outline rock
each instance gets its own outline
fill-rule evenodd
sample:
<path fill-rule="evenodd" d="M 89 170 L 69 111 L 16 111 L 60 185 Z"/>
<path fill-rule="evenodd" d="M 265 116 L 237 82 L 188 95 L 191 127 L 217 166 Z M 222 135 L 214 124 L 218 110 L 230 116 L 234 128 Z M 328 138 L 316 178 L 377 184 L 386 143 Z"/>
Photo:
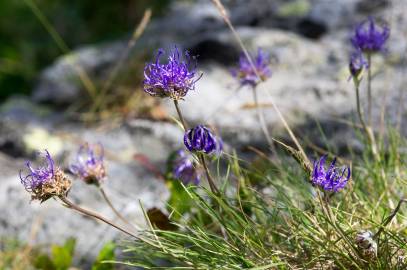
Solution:
<path fill-rule="evenodd" d="M 95 89 L 93 88 L 97 80 L 105 76 L 111 68 L 113 64 L 117 62 L 118 58 L 126 45 L 121 42 L 116 42 L 105 45 L 97 46 L 90 46 L 79 49 L 65 56 L 58 58 L 54 64 L 43 71 L 39 79 L 39 82 L 33 92 L 33 97 L 35 101 L 44 102 L 50 102 L 55 104 L 64 105 L 73 103 L 81 96 L 85 94 L 89 96 L 94 95 Z M 89 80 L 93 81 L 93 86 L 87 81 Z M 87 85 L 84 87 L 83 80 Z M 85 78 L 84 80 L 79 77 Z"/>
<path fill-rule="evenodd" d="M 296 0 L 288 1 L 254 0 L 250 1 L 242 0 L 223 1 L 230 16 L 232 23 L 237 27 L 249 26 L 253 33 L 261 33 L 260 29 L 269 28 L 290 31 L 311 39 L 319 39 L 332 33 L 336 34 L 342 30 L 348 31 L 357 23 L 366 18 L 366 14 L 360 14 L 357 7 L 364 1 L 356 0 L 331 1 L 321 0 Z M 227 29 L 223 20 L 218 11 L 209 0 L 175 2 L 165 16 L 150 23 L 130 54 L 131 57 L 139 57 L 149 48 L 149 53 L 154 51 L 150 48 L 170 47 L 176 44 L 202 52 L 201 58 L 205 60 L 213 60 L 227 64 L 231 64 L 236 57 L 240 49 L 210 37 L 215 37 Z M 58 105 L 67 105 L 83 99 L 84 96 L 92 96 L 96 90 L 94 89 L 106 82 L 107 75 L 121 58 L 127 43 L 125 40 L 116 42 L 80 48 L 65 56 L 58 58 L 55 63 L 43 71 L 34 90 L 33 97 L 35 101 L 54 103 Z M 376 13 L 384 13 L 379 9 L 374 9 Z M 235 43 L 231 38 L 230 42 Z M 201 36 L 206 36 L 205 40 Z M 94 83 L 89 83 L 89 79 Z"/>
<path fill-rule="evenodd" d="M 375 11 L 383 9 L 387 7 L 391 4 L 391 1 L 387 0 L 360 0 L 357 4 L 356 8 L 358 12 L 369 14 Z"/>

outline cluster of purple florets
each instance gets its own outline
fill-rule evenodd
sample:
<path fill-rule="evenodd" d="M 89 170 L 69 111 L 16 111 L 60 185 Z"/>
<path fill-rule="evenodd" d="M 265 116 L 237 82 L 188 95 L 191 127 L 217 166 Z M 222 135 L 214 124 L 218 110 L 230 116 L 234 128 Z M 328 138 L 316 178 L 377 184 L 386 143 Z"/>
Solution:
<path fill-rule="evenodd" d="M 311 178 L 313 184 L 318 186 L 322 188 L 326 191 L 337 192 L 344 188 L 349 180 L 351 175 L 350 167 L 344 166 L 342 169 L 335 167 L 336 159 L 335 157 L 332 162 L 328 168 L 325 168 L 325 165 L 327 156 L 325 155 L 318 160 L 314 162 L 314 165 Z"/>
<path fill-rule="evenodd" d="M 375 53 L 387 51 L 385 45 L 390 35 L 390 28 L 386 25 L 380 27 L 371 16 L 368 20 L 363 22 L 356 27 L 353 35 L 351 38 L 351 42 L 353 46 L 354 51 L 351 56 L 349 67 L 351 75 L 356 78 L 360 75 L 363 70 L 369 68 L 369 66 L 365 56 Z"/>
<path fill-rule="evenodd" d="M 251 63 L 245 54 L 241 54 L 238 67 L 232 70 L 232 75 L 237 78 L 242 86 L 247 85 L 254 87 L 262 81 L 264 81 L 268 78 L 271 77 L 272 73 L 270 66 L 271 58 L 270 53 L 260 48 L 259 48 L 253 62 Z M 256 67 L 254 71 L 252 64 Z"/>
<path fill-rule="evenodd" d="M 31 192 L 36 189 L 39 188 L 46 183 L 53 181 L 55 173 L 54 162 L 51 156 L 47 150 L 45 150 L 44 158 L 46 162 L 46 165 L 34 169 L 29 161 L 26 162 L 26 165 L 29 171 L 29 174 L 25 176 L 22 176 L 22 171 L 20 171 L 20 178 L 21 182 L 24 186 L 27 191 Z"/>
<path fill-rule="evenodd" d="M 104 165 L 104 153 L 103 146 L 99 143 L 100 144 L 93 145 L 85 144 L 80 147 L 76 156 L 75 162 L 70 165 L 70 171 L 75 175 L 76 175 L 83 180 L 88 183 L 99 184 L 99 182 L 103 180 L 106 175 Z"/>
<path fill-rule="evenodd" d="M 152 96 L 161 97 L 169 97 L 176 100 L 181 99 L 191 90 L 195 89 L 195 84 L 200 78 L 196 70 L 196 62 L 195 58 L 190 56 L 186 51 L 183 58 L 176 46 L 175 48 L 168 56 L 167 63 L 160 63 L 160 57 L 166 53 L 162 48 L 158 52 L 155 62 L 148 63 L 145 67 L 144 72 L 144 78 L 143 85 L 144 91 Z"/>
<path fill-rule="evenodd" d="M 385 25 L 381 27 L 377 25 L 377 24 L 371 16 L 368 20 L 363 22 L 356 27 L 354 35 L 352 36 L 351 41 L 355 49 L 359 49 L 363 52 L 368 53 L 372 53 L 381 52 L 385 51 L 385 44 L 388 39 L 390 35 L 390 31 L 389 27 Z"/>

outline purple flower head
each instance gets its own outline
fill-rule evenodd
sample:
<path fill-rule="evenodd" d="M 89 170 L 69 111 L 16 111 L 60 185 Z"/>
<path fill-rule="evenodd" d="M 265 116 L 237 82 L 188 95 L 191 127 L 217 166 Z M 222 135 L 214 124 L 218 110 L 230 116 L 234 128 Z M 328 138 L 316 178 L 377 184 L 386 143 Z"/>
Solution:
<path fill-rule="evenodd" d="M 184 136 L 184 143 L 187 149 L 192 152 L 202 152 L 210 155 L 213 151 L 219 152 L 222 145 L 220 140 L 215 137 L 207 127 L 200 125 L 187 131 Z"/>
<path fill-rule="evenodd" d="M 360 50 L 357 50 L 351 54 L 351 57 L 349 65 L 349 69 L 352 77 L 357 77 L 360 75 L 364 68 L 369 68 L 369 67 L 368 63 Z"/>
<path fill-rule="evenodd" d="M 45 150 L 45 154 L 43 156 L 46 164 L 35 169 L 31 165 L 29 161 L 25 162 L 29 172 L 26 176 L 22 176 L 22 171 L 19 172 L 19 175 L 21 182 L 29 193 L 31 193 L 32 200 L 39 200 L 43 202 L 50 198 L 54 196 L 66 196 L 71 186 L 71 182 L 60 169 L 56 167 L 53 160 L 51 156 L 47 150 Z"/>
<path fill-rule="evenodd" d="M 180 150 L 176 152 L 176 157 L 173 164 L 173 174 L 175 178 L 180 180 L 185 184 L 192 184 L 190 183 L 197 185 L 199 184 L 202 173 L 200 169 L 195 166 L 196 165 L 193 160 L 192 156 L 187 153 L 183 150 Z"/>
<path fill-rule="evenodd" d="M 246 85 L 255 86 L 262 81 L 268 79 L 272 74 L 270 66 L 271 56 L 270 58 L 270 53 L 265 51 L 260 48 L 258 48 L 257 56 L 255 57 L 253 63 L 260 78 L 260 80 L 256 73 L 253 69 L 250 63 L 245 54 L 242 54 L 239 59 L 239 67 L 232 70 L 232 75 L 239 79 L 241 85 Z"/>
<path fill-rule="evenodd" d="M 80 147 L 77 153 L 75 162 L 70 165 L 70 171 L 76 175 L 84 181 L 89 184 L 98 184 L 105 178 L 106 174 L 104 165 L 104 161 L 103 146 L 100 144 L 90 145 L 86 143 Z"/>
<path fill-rule="evenodd" d="M 368 20 L 363 22 L 356 27 L 354 35 L 351 37 L 351 41 L 354 47 L 364 52 L 371 53 L 385 51 L 385 44 L 390 35 L 390 31 L 389 27 L 385 25 L 381 27 L 377 25 L 371 16 Z"/>
<path fill-rule="evenodd" d="M 327 171 L 325 165 L 327 155 L 324 155 L 318 160 L 314 162 L 314 166 L 312 174 L 312 181 L 314 185 L 317 185 L 324 189 L 324 190 L 329 191 L 337 192 L 344 188 L 351 176 L 351 172 L 350 168 L 345 166 L 341 169 L 335 167 L 336 159 L 335 157 Z"/>
<path fill-rule="evenodd" d="M 158 53 L 155 62 L 147 63 L 144 70 L 144 78 L 143 85 L 144 91 L 152 96 L 165 97 L 169 97 L 176 100 L 181 99 L 187 94 L 189 90 L 194 90 L 195 84 L 201 77 L 197 75 L 196 68 L 196 62 L 195 57 L 191 57 L 187 51 L 184 53 L 185 57 L 182 57 L 177 47 L 175 46 L 174 50 L 169 54 L 167 64 L 160 63 L 160 57 L 166 52 L 162 49 L 158 50 Z"/>
<path fill-rule="evenodd" d="M 45 150 L 44 158 L 46 162 L 46 165 L 38 168 L 34 169 L 29 161 L 26 161 L 26 165 L 30 173 L 24 177 L 22 175 L 22 171 L 20 171 L 19 175 L 22 183 L 27 191 L 31 192 L 40 187 L 45 183 L 53 180 L 55 173 L 54 166 L 54 162 L 52 158 L 47 150 Z"/>

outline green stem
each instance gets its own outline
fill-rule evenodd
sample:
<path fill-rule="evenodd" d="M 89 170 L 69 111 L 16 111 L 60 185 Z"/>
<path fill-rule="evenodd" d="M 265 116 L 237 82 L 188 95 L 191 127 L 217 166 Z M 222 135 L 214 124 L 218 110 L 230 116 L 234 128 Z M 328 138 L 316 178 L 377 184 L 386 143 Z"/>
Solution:
<path fill-rule="evenodd" d="M 214 183 L 214 182 L 211 176 L 208 168 L 206 162 L 205 157 L 203 153 L 199 153 L 198 156 L 202 165 L 204 168 L 208 182 L 212 192 L 218 194 L 219 194 L 219 190 L 218 189 Z"/>
<path fill-rule="evenodd" d="M 372 80 L 372 76 L 371 57 L 371 53 L 367 53 L 368 69 L 368 75 L 367 90 L 368 108 L 368 124 L 371 128 L 372 126 L 372 92 L 371 94 L 372 88 L 371 84 Z"/>
<path fill-rule="evenodd" d="M 187 125 L 184 119 L 180 109 L 179 107 L 178 100 L 174 99 L 174 104 L 178 115 L 184 130 L 185 131 L 187 131 Z"/>
<path fill-rule="evenodd" d="M 365 132 L 370 144 L 371 145 L 373 154 L 377 161 L 379 161 L 380 157 L 377 148 L 375 137 L 372 129 L 370 125 L 368 126 L 367 126 L 365 121 L 364 120 L 364 114 L 360 99 L 359 82 L 355 80 L 355 87 L 356 99 L 357 111 L 360 122 L 364 131 Z M 369 68 L 369 74 L 370 72 L 370 66 Z M 370 89 L 370 86 L 368 86 L 368 89 Z M 370 105 L 367 106 L 371 107 Z M 367 84 L 370 85 L 370 83 Z"/>
<path fill-rule="evenodd" d="M 102 216 L 97 213 L 94 212 L 83 208 L 71 202 L 67 197 L 63 196 L 59 196 L 58 198 L 63 202 L 65 207 L 72 209 L 86 216 L 88 216 L 101 221 L 111 226 L 128 235 L 135 238 L 140 239 L 139 237 L 120 226 L 108 220 Z"/>

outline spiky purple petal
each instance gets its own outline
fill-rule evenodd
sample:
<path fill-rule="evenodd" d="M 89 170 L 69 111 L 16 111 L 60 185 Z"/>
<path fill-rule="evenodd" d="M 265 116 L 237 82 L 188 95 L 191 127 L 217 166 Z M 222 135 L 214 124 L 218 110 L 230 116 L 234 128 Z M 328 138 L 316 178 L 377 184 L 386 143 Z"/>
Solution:
<path fill-rule="evenodd" d="M 29 174 L 25 176 L 22 176 L 22 171 L 19 172 L 19 176 L 22 183 L 27 191 L 31 192 L 45 183 L 53 180 L 54 176 L 54 162 L 51 156 L 47 150 L 45 150 L 44 158 L 46 165 L 36 168 L 32 167 L 30 162 L 26 160 L 26 165 L 29 171 Z"/>
<path fill-rule="evenodd" d="M 144 91 L 152 96 L 162 97 L 170 97 L 174 99 L 181 99 L 191 90 L 195 90 L 195 83 L 202 77 L 197 75 L 196 68 L 197 67 L 195 57 L 191 57 L 187 51 L 184 53 L 184 57 L 182 57 L 177 47 L 175 46 L 174 50 L 169 53 L 167 64 L 160 63 L 160 58 L 166 52 L 162 49 L 159 48 L 155 62 L 147 63 L 144 70 L 144 78 L 143 85 Z"/>
<path fill-rule="evenodd" d="M 100 143 L 95 145 L 83 144 L 79 149 L 76 156 L 75 162 L 70 165 L 70 171 L 79 177 L 83 180 L 90 183 L 96 182 L 97 183 L 101 181 L 105 177 L 104 158 L 104 152 L 103 147 Z"/>
<path fill-rule="evenodd" d="M 354 35 L 351 37 L 351 41 L 355 49 L 368 53 L 382 52 L 385 51 L 385 44 L 388 39 L 390 35 L 390 29 L 387 25 L 381 26 L 383 27 L 378 26 L 372 17 L 358 25 L 355 29 Z"/>
<path fill-rule="evenodd" d="M 325 165 L 327 156 L 325 155 L 318 160 L 314 162 L 314 166 L 312 174 L 312 183 L 322 188 L 327 191 L 337 192 L 343 189 L 346 185 L 349 180 L 351 175 L 351 171 L 349 167 L 346 166 L 341 169 L 335 166 L 336 162 L 336 158 L 332 161 L 327 170 L 325 169 Z"/>

